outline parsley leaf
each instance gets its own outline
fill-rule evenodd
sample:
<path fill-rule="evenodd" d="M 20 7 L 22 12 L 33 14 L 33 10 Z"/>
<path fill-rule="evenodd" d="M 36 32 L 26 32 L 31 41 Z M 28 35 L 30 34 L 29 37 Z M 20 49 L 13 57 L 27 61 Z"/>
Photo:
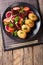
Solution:
<path fill-rule="evenodd" d="M 13 27 L 13 23 L 10 22 L 9 25 L 9 27 Z"/>
<path fill-rule="evenodd" d="M 19 16 L 16 16 L 14 19 L 15 24 L 17 24 L 19 20 Z"/>
<path fill-rule="evenodd" d="M 14 36 L 17 36 L 17 31 L 18 30 L 14 31 L 14 34 L 13 32 Z"/>

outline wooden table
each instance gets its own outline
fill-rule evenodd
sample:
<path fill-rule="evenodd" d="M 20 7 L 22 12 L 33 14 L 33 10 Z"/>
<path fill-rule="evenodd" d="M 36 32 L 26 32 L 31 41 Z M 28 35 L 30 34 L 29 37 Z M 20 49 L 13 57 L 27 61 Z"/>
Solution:
<path fill-rule="evenodd" d="M 43 45 L 37 45 L 37 46 L 33 46 L 33 47 L 26 47 L 26 48 L 17 49 L 18 50 L 4 51 L 3 44 L 2 44 L 2 34 L 1 34 L 1 28 L 0 28 L 0 65 L 43 65 Z M 42 5 L 43 5 L 43 0 L 39 0 L 39 4 L 40 4 L 40 10 L 41 10 L 41 14 L 43 15 L 43 6 Z M 4 0 L 2 0 L 3 2 Z M 5 1 L 6 1 L 6 0 Z"/>

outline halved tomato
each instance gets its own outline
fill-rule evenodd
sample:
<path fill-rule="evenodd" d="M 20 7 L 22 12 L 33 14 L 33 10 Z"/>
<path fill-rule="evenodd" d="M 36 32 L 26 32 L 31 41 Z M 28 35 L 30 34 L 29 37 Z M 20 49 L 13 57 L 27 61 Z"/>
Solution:
<path fill-rule="evenodd" d="M 5 26 L 5 30 L 8 32 L 10 32 L 10 33 L 14 31 L 14 28 L 8 27 L 10 26 Z"/>
<path fill-rule="evenodd" d="M 24 7 L 23 11 L 24 10 L 25 11 L 29 11 L 31 9 L 28 7 Z"/>
<path fill-rule="evenodd" d="M 14 31 L 14 28 L 9 27 L 9 31 L 12 32 Z"/>

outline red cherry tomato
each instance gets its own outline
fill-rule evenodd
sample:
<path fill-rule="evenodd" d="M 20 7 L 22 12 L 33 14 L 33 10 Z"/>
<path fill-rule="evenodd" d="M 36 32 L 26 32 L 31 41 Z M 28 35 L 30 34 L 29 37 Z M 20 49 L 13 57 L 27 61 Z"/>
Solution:
<path fill-rule="evenodd" d="M 14 28 L 9 27 L 9 31 L 12 32 L 14 31 Z"/>
<path fill-rule="evenodd" d="M 28 7 L 24 7 L 24 11 L 29 11 L 31 9 Z"/>

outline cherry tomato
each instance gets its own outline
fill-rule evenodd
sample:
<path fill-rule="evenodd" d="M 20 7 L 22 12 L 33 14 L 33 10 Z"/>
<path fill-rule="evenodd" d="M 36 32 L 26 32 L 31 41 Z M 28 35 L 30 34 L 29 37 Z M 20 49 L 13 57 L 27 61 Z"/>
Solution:
<path fill-rule="evenodd" d="M 14 31 L 14 28 L 9 27 L 9 31 L 12 32 Z"/>
<path fill-rule="evenodd" d="M 24 11 L 29 11 L 31 9 L 28 7 L 24 7 Z"/>

